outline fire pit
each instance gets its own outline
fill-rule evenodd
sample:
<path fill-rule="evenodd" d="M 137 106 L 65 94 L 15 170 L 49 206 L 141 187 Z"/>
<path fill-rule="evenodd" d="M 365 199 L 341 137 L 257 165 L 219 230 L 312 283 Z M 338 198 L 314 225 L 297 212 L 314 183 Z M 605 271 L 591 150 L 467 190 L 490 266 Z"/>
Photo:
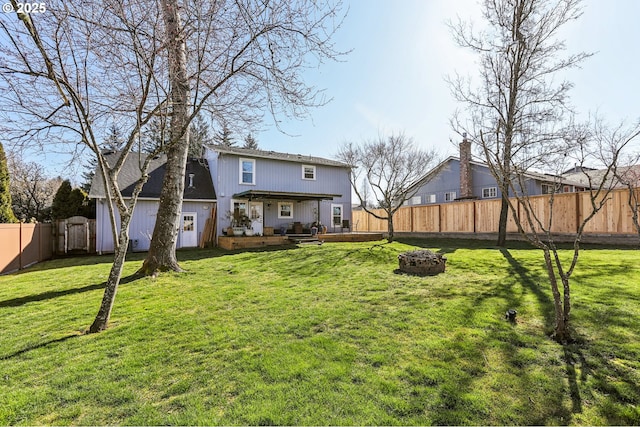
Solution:
<path fill-rule="evenodd" d="M 402 272 L 419 275 L 435 275 L 445 271 L 446 257 L 439 254 L 436 254 L 428 250 L 417 250 L 398 255 L 399 263 L 399 270 Z"/>

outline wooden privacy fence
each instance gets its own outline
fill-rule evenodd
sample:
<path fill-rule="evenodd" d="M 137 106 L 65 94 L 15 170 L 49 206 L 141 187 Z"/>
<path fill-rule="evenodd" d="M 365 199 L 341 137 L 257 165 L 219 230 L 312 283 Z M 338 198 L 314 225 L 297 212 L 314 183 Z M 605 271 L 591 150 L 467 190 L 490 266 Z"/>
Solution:
<path fill-rule="evenodd" d="M 434 233 L 497 233 L 501 206 L 501 199 L 464 201 L 440 204 L 401 207 L 394 216 L 394 231 L 399 232 Z M 638 235 L 632 220 L 632 211 L 628 203 L 629 191 L 624 189 L 611 192 L 605 205 L 588 223 L 585 229 L 585 234 L 601 234 Z M 591 212 L 590 192 L 554 194 L 552 226 L 552 233 L 565 234 L 576 233 L 583 218 Z M 378 219 L 362 210 L 352 212 L 355 231 L 387 232 L 387 221 Z M 537 215 L 546 225 L 551 214 L 549 202 L 551 195 L 542 195 L 529 198 Z M 508 233 L 519 231 L 510 213 L 507 228 Z M 384 216 L 384 211 L 380 209 L 375 211 Z M 640 187 L 635 192 L 640 197 Z M 518 204 L 514 198 L 513 203 Z"/>
<path fill-rule="evenodd" d="M 38 262 L 49 259 L 55 255 L 74 254 L 95 253 L 95 220 L 82 217 L 73 217 L 65 220 L 59 220 L 53 223 L 27 224 L 23 223 L 9 224 L 0 224 L 0 274 L 6 273 L 22 269 Z"/>
<path fill-rule="evenodd" d="M 18 270 L 43 260 L 51 258 L 53 254 L 53 241 L 52 224 L 28 224 L 19 223 L 15 224 L 0 224 L 0 274 Z"/>

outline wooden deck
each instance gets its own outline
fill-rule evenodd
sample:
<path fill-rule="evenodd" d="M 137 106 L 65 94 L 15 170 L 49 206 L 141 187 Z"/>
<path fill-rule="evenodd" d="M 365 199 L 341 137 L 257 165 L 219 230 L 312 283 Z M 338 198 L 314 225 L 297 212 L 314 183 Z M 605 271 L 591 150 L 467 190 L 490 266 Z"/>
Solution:
<path fill-rule="evenodd" d="M 292 244 L 311 242 L 311 235 L 289 235 L 279 236 L 222 236 L 218 237 L 218 247 L 229 250 L 255 248 L 274 246 L 294 245 Z M 329 233 L 317 235 L 317 242 L 360 242 L 381 240 L 383 237 L 382 233 Z"/>

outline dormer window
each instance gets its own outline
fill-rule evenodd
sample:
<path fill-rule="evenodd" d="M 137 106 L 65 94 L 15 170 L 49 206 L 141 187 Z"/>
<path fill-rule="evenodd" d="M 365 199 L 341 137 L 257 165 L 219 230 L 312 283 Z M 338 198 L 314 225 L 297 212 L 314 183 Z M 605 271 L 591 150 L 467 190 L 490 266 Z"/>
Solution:
<path fill-rule="evenodd" d="M 302 165 L 302 179 L 305 180 L 316 180 L 316 166 L 310 165 Z"/>

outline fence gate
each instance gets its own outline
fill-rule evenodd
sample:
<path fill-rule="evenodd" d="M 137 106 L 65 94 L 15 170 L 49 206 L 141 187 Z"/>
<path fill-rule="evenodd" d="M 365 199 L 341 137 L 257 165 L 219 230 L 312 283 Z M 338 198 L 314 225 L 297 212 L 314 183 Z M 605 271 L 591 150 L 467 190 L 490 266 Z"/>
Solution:
<path fill-rule="evenodd" d="M 90 220 L 82 216 L 73 216 L 64 220 L 57 221 L 56 227 L 57 235 L 56 249 L 58 254 L 77 253 L 91 253 L 91 233 Z"/>

